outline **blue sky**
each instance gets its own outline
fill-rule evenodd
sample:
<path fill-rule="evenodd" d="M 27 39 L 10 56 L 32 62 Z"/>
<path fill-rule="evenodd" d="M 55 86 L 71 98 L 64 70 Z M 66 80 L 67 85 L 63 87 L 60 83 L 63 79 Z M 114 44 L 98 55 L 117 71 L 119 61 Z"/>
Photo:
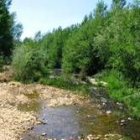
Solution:
<path fill-rule="evenodd" d="M 94 10 L 98 1 L 99 0 L 13 0 L 12 3 L 12 5 L 10 11 L 12 12 L 16 12 L 17 15 L 16 20 L 19 22 L 21 22 L 24 28 L 24 32 L 23 33 L 22 38 L 27 37 L 33 37 L 34 35 L 37 31 L 42 31 L 40 32 L 45 33 L 49 31 L 53 31 L 51 30 L 60 26 L 64 28 L 72 24 L 79 23 L 83 20 L 83 17 L 87 14 Z M 112 1 L 110 0 L 105 0 L 105 3 L 109 4 Z"/>

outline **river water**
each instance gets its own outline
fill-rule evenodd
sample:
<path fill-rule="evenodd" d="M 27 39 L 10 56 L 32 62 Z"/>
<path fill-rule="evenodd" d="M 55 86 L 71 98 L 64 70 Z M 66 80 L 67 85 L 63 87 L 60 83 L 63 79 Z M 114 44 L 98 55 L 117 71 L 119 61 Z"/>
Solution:
<path fill-rule="evenodd" d="M 93 103 L 89 105 L 86 104 L 84 105 L 60 106 L 55 108 L 49 107 L 44 106 L 43 101 L 39 100 L 30 104 L 26 105 L 19 106 L 19 109 L 23 111 L 36 111 L 39 120 L 40 120 L 45 123 L 43 123 L 33 126 L 32 130 L 30 130 L 23 135 L 23 138 L 27 140 L 41 140 L 40 136 L 43 135 L 44 138 L 49 138 L 66 139 L 75 138 L 75 139 L 79 136 L 86 136 L 90 134 L 101 135 L 110 134 L 108 133 L 114 134 L 118 134 L 130 137 L 132 139 L 136 140 L 140 140 L 140 121 L 132 120 L 128 115 L 127 117 L 124 113 L 124 109 L 119 110 L 114 105 L 114 101 L 113 103 L 108 99 L 105 97 L 99 97 L 101 98 L 93 97 L 96 98 L 96 103 L 93 99 Z M 102 105 L 105 105 L 100 101 L 103 100 L 107 106 L 105 108 L 103 107 L 98 107 Z M 98 101 L 98 106 L 97 104 Z"/>

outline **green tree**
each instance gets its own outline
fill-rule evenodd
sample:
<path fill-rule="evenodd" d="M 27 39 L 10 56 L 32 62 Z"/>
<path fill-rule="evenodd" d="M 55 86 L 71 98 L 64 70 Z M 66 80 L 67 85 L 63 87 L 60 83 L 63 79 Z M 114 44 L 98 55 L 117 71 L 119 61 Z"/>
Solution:
<path fill-rule="evenodd" d="M 11 4 L 11 0 L 0 0 L 0 54 L 5 55 L 3 56 L 8 57 L 12 54 L 11 53 L 13 46 L 13 38 L 11 29 L 12 27 L 12 17 L 10 13 L 9 12 L 9 7 Z"/>
<path fill-rule="evenodd" d="M 104 21 L 106 13 L 106 6 L 102 1 L 97 4 L 97 7 L 93 14 L 92 12 L 89 16 L 88 22 L 85 18 L 83 23 L 76 32 L 73 32 L 72 36 L 68 39 L 66 47 L 64 48 L 63 63 L 63 67 L 66 72 L 73 72 L 80 73 L 81 77 L 83 77 L 86 75 L 90 75 L 94 74 L 99 71 L 103 68 L 105 63 L 102 58 L 104 56 L 99 56 L 101 55 L 99 45 L 98 47 L 95 43 L 95 39 L 98 34 L 103 26 L 104 26 Z M 92 14 L 92 18 L 91 16 Z"/>

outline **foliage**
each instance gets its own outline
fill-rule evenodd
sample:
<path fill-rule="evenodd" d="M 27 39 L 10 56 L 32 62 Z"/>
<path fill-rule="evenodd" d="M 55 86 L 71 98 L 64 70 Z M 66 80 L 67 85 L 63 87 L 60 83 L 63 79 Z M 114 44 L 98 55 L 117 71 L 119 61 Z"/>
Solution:
<path fill-rule="evenodd" d="M 12 43 L 12 35 L 11 31 L 12 23 L 12 17 L 9 12 L 8 10 L 11 3 L 11 0 L 1 0 L 0 3 L 0 54 L 3 54 L 5 56 L 9 56 L 11 54 L 11 50 L 13 46 Z"/>
<path fill-rule="evenodd" d="M 95 18 L 92 17 L 94 17 L 91 13 L 88 18 L 87 16 L 83 23 L 85 23 L 80 26 L 79 30 L 75 32 L 73 32 L 72 36 L 69 38 L 64 49 L 63 58 L 63 67 L 66 72 L 70 72 L 79 73 L 81 74 L 81 77 L 83 77 L 87 75 L 91 75 L 96 73 L 96 72 L 101 70 L 104 66 L 105 64 L 104 59 L 98 48 L 98 46 L 96 46 L 94 38 L 95 38 L 100 28 L 100 27 L 104 25 L 104 18 L 106 7 L 105 9 L 106 5 L 102 2 L 98 4 L 97 7 L 95 14 Z"/>
<path fill-rule="evenodd" d="M 31 81 L 37 81 L 43 76 L 47 74 L 47 71 L 45 66 L 47 61 L 46 55 L 45 55 L 43 50 L 37 47 L 31 47 L 27 45 L 21 45 L 21 46 L 15 49 L 13 58 L 12 65 L 14 69 L 15 73 L 15 78 L 24 82 Z"/>
<path fill-rule="evenodd" d="M 0 0 L 0 55 L 3 55 L 4 59 L 6 60 L 10 58 L 12 53 L 12 51 L 14 47 L 14 41 L 15 41 L 19 40 L 22 33 L 23 28 L 21 24 L 17 23 L 16 24 L 15 17 L 15 13 L 10 13 L 9 10 L 10 7 L 12 2 L 11 0 Z"/>
<path fill-rule="evenodd" d="M 107 81 L 107 91 L 110 95 L 112 97 L 116 99 L 118 99 L 122 101 L 122 97 L 125 96 L 132 94 L 131 93 L 131 91 L 129 87 L 130 87 L 128 83 L 125 81 L 123 76 L 122 73 L 119 72 L 115 70 L 111 70 L 113 71 L 105 71 L 101 74 L 102 76 L 101 75 L 101 80 L 105 81 L 106 83 Z"/>
<path fill-rule="evenodd" d="M 138 89 L 134 88 L 132 88 L 132 86 L 128 83 L 129 82 L 125 80 L 123 74 L 115 70 L 111 70 L 113 71 L 105 71 L 101 73 L 100 74 L 100 78 L 98 78 L 106 82 L 107 82 L 107 92 L 110 96 L 112 98 L 116 100 L 117 101 L 122 102 L 128 107 L 129 111 L 128 113 L 132 113 L 129 115 L 139 118 L 140 116 L 140 105 L 139 101 L 140 97 L 140 91 Z"/>
<path fill-rule="evenodd" d="M 76 86 L 60 78 L 56 79 L 41 78 L 46 76 L 51 69 L 63 69 L 63 72 L 67 74 L 78 74 L 82 80 L 85 80 L 86 76 L 90 76 L 105 71 L 103 75 L 103 79 L 109 83 L 107 88 L 110 96 L 117 100 L 125 102 L 129 107 L 131 109 L 138 114 L 140 113 L 140 107 L 139 103 L 135 103 L 135 100 L 139 99 L 138 89 L 140 86 L 140 18 L 140 4 L 138 0 L 128 5 L 125 0 L 112 0 L 111 8 L 107 8 L 106 4 L 102 1 L 99 1 L 97 5 L 95 10 L 90 13 L 91 14 L 85 16 L 81 24 L 73 25 L 64 29 L 60 27 L 54 30 L 43 35 L 38 31 L 34 38 L 35 39 L 25 38 L 23 42 L 17 41 L 15 50 L 13 54 L 13 66 L 15 70 L 15 76 L 18 80 L 27 81 L 29 80 L 34 81 L 41 81 L 41 83 L 45 83 L 58 86 L 59 87 L 63 87 L 70 88 Z M 22 31 L 22 26 L 18 25 L 13 28 L 16 33 L 13 32 L 15 39 L 19 40 L 19 37 Z M 7 54 L 9 54 L 10 48 L 2 50 L 2 46 L 0 42 L 0 52 Z M 11 16 L 7 14 L 6 20 L 8 27 L 5 28 L 9 30 L 11 26 L 10 22 L 7 21 Z M 2 31 L 6 33 L 4 30 L 0 31 L 0 38 L 2 33 Z M 0 19 L 0 29 L 3 22 L 2 23 Z M 6 8 L 5 4 L 4 6 L 5 10 Z M 4 16 L 2 16 L 5 20 Z M 0 18 L 1 20 L 1 13 Z"/>
<path fill-rule="evenodd" d="M 82 84 L 77 84 L 69 80 L 66 80 L 66 78 L 62 76 L 58 76 L 60 77 L 51 78 L 47 77 L 43 78 L 41 78 L 39 82 L 42 84 L 49 85 L 64 89 L 75 91 L 82 94 L 82 95 L 86 96 L 90 94 L 89 91 L 88 86 L 86 83 L 85 85 L 81 83 Z"/>
<path fill-rule="evenodd" d="M 54 29 L 52 33 L 48 33 L 44 36 L 42 40 L 41 45 L 44 49 L 45 51 L 46 49 L 46 54 L 48 57 L 48 68 L 61 68 L 62 66 L 62 55 L 65 44 L 66 41 L 70 34 L 71 34 L 72 30 L 75 30 L 72 28 L 77 28 L 72 26 L 71 28 L 67 28 L 63 30 L 62 29 L 60 26 L 59 28 L 55 30 Z"/>

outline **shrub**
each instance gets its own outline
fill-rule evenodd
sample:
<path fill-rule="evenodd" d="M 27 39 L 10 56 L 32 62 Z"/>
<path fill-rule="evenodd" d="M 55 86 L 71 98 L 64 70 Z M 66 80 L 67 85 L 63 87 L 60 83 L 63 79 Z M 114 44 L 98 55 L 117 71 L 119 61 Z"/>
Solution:
<path fill-rule="evenodd" d="M 47 74 L 47 71 L 45 66 L 47 62 L 47 60 L 46 56 L 42 50 L 36 47 L 32 47 L 32 48 L 28 46 L 23 45 L 20 47 L 15 49 L 13 55 L 13 59 L 12 64 L 14 71 L 14 76 L 16 80 L 20 80 L 24 82 L 29 81 L 38 81 L 43 75 Z"/>
<path fill-rule="evenodd" d="M 100 79 L 105 80 L 103 81 L 107 82 L 107 92 L 110 96 L 111 97 L 117 101 L 125 103 L 126 106 L 128 107 L 130 115 L 132 115 L 132 113 L 134 117 L 140 117 L 140 104 L 139 100 L 140 98 L 140 93 L 137 88 L 132 88 L 131 84 L 128 83 L 128 81 L 126 81 L 121 73 L 117 71 L 113 70 L 111 71 L 105 71 L 100 75 Z"/>
<path fill-rule="evenodd" d="M 130 91 L 129 85 L 124 79 L 122 74 L 120 72 L 113 70 L 109 70 L 111 71 L 104 71 L 101 76 L 101 79 L 106 82 L 108 83 L 107 86 L 107 90 L 111 97 L 115 98 L 116 99 L 122 100 L 122 97 L 127 95 L 131 94 L 131 89 Z"/>

